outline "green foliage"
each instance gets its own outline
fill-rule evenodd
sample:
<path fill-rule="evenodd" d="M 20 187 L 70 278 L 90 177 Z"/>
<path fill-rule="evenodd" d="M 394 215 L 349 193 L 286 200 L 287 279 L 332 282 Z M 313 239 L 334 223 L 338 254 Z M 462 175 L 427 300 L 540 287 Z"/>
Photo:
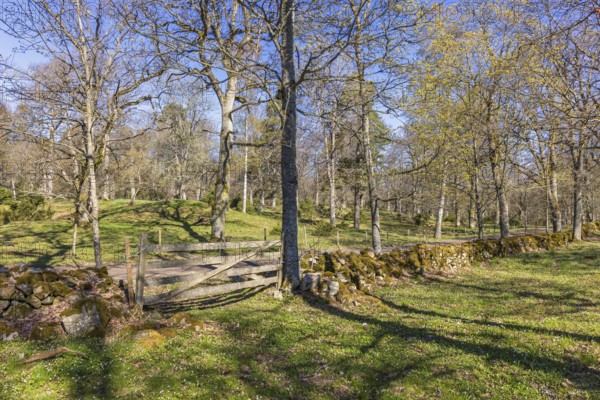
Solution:
<path fill-rule="evenodd" d="M 54 211 L 43 196 L 35 195 L 28 195 L 16 200 L 4 200 L 4 204 L 9 206 L 8 210 L 4 210 L 1 214 L 1 218 L 5 224 L 16 221 L 37 221 L 46 220 L 52 218 Z"/>
<path fill-rule="evenodd" d="M 413 218 L 415 225 L 420 226 L 429 226 L 431 222 L 431 217 L 428 215 L 423 214 L 419 213 L 420 214 L 416 214 Z"/>
<path fill-rule="evenodd" d="M 12 195 L 11 190 L 8 189 L 3 187 L 0 187 L 0 204 L 6 204 L 7 201 L 12 199 Z"/>
<path fill-rule="evenodd" d="M 309 199 L 306 199 L 299 202 L 298 209 L 298 215 L 301 220 L 308 222 L 314 221 L 317 217 L 317 209 L 313 201 Z"/>
<path fill-rule="evenodd" d="M 335 229 L 329 222 L 321 221 L 314 226 L 314 235 L 319 236 L 326 237 L 332 235 Z"/>

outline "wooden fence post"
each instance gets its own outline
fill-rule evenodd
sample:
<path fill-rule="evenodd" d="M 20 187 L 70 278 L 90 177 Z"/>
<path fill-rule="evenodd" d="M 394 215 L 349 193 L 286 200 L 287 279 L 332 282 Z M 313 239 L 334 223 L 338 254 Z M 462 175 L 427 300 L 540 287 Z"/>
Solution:
<path fill-rule="evenodd" d="M 135 294 L 136 304 L 139 304 L 143 309 L 143 296 L 145 280 L 146 259 L 145 254 L 145 249 L 147 245 L 147 233 L 140 234 L 139 251 L 138 265 L 137 270 L 136 287 Z"/>
<path fill-rule="evenodd" d="M 131 260 L 130 239 L 126 237 L 125 242 L 125 255 L 126 259 L 127 277 L 128 302 L 129 306 L 133 306 L 135 302 L 134 299 L 134 295 L 133 274 Z"/>
<path fill-rule="evenodd" d="M 264 227 L 264 241 L 267 241 L 267 229 L 268 228 Z"/>
<path fill-rule="evenodd" d="M 158 232 L 158 244 L 161 245 L 162 243 L 162 229 L 159 229 Z"/>
<path fill-rule="evenodd" d="M 280 256 L 279 267 L 277 275 L 278 279 L 277 280 L 276 288 L 279 290 L 281 289 L 283 285 L 284 275 L 284 270 L 283 272 L 284 265 L 283 261 L 284 251 L 284 237 L 283 230 L 281 234 L 280 245 Z"/>

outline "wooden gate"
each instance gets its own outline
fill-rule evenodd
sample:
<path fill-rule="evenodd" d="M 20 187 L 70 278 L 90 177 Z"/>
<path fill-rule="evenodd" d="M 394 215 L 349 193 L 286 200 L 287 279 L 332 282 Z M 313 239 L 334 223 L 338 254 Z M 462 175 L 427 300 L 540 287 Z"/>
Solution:
<path fill-rule="evenodd" d="M 166 302 L 194 299 L 212 295 L 228 293 L 243 289 L 276 284 L 279 288 L 282 282 L 281 249 L 281 241 L 224 242 L 185 244 L 147 244 L 147 234 L 141 234 L 140 239 L 140 246 L 134 295 L 136 304 L 151 306 Z M 157 277 L 149 276 L 148 272 L 169 268 L 188 268 L 197 267 L 201 269 L 187 274 L 175 273 Z M 143 294 L 146 287 L 154 287 L 169 285 L 176 286 L 165 292 L 148 295 Z M 165 254 L 169 257 L 175 255 L 183 255 L 187 258 L 165 259 Z M 160 255 L 163 259 L 149 260 L 150 255 Z M 128 286 L 133 287 L 133 279 L 129 278 Z M 251 260 L 256 265 L 247 265 Z"/>

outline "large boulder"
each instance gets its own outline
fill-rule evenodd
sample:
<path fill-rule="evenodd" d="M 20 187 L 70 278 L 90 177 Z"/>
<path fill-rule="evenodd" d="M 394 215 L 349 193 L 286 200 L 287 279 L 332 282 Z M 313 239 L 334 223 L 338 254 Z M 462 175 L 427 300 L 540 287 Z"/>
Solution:
<path fill-rule="evenodd" d="M 110 319 L 110 315 L 109 308 L 105 300 L 100 297 L 96 296 L 86 298 L 79 300 L 72 304 L 70 308 L 61 313 L 61 322 L 64 329 L 67 334 L 76 336 L 81 335 L 95 335 L 100 336 L 104 335 L 108 323 Z"/>

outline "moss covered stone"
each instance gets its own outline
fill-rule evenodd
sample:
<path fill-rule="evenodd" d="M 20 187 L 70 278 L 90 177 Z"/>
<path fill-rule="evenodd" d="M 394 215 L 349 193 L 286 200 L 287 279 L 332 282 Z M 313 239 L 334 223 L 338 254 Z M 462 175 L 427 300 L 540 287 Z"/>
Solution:
<path fill-rule="evenodd" d="M 100 336 L 104 335 L 106 327 L 110 319 L 110 313 L 109 308 L 105 300 L 98 296 L 86 298 L 79 300 L 72 304 L 70 308 L 61 313 L 61 320 L 64 330 L 70 335 L 87 335 Z"/>
<path fill-rule="evenodd" d="M 5 312 L 3 316 L 7 319 L 12 320 L 18 320 L 23 319 L 27 317 L 34 311 L 27 303 L 16 301 L 12 301 L 10 306 Z"/>

